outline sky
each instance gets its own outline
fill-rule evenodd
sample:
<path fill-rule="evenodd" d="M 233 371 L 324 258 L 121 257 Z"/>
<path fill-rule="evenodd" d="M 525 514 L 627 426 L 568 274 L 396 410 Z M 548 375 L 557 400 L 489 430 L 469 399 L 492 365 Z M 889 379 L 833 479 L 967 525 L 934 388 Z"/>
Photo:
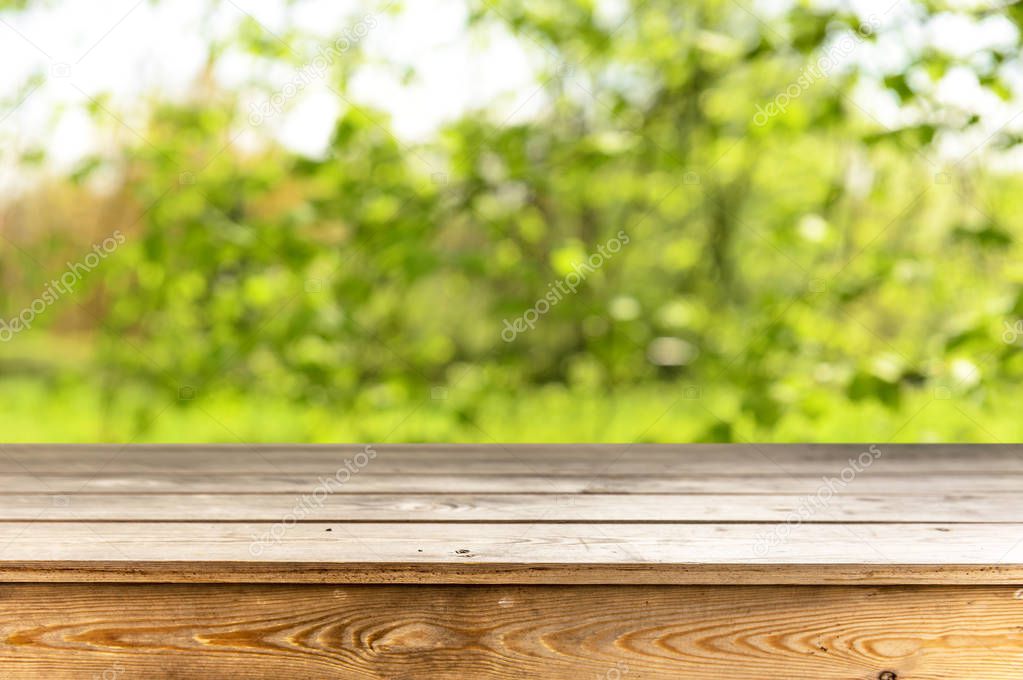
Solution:
<path fill-rule="evenodd" d="M 359 43 L 369 62 L 352 83 L 353 101 L 369 103 L 390 113 L 397 135 L 409 141 L 426 138 L 440 125 L 472 109 L 494 101 L 498 115 L 513 120 L 534 115 L 543 107 L 536 76 L 550 59 L 538 46 L 512 37 L 497 25 L 482 34 L 468 35 L 466 0 L 417 0 L 405 3 L 395 16 L 379 9 L 388 5 L 354 0 L 224 0 L 216 4 L 205 0 L 98 0 L 92 3 L 51 0 L 24 12 L 0 14 L 0 141 L 0 188 L 11 189 L 26 179 L 16 163 L 22 152 L 42 146 L 52 167 L 66 169 L 112 142 L 110 128 L 101 129 L 82 108 L 92 98 L 109 95 L 109 108 L 125 125 L 113 126 L 117 134 L 132 134 L 144 125 L 144 94 L 156 92 L 178 96 L 187 94 L 204 67 L 208 42 L 232 34 L 247 17 L 277 36 L 294 26 L 330 41 L 340 33 Z M 878 75 L 903 69 L 912 53 L 929 45 L 969 59 L 985 47 L 1014 42 L 1017 28 L 1005 18 L 994 16 L 979 24 L 954 13 L 942 14 L 925 23 L 911 0 L 855 0 L 852 4 L 862 18 L 874 17 L 878 24 L 877 42 L 858 42 L 837 68 L 854 63 Z M 269 134 L 293 150 L 313 156 L 323 152 L 334 120 L 344 104 L 321 79 L 313 78 L 279 112 L 261 121 L 259 134 Z M 1013 120 L 1023 105 L 1023 78 L 1017 65 L 1009 64 L 1004 74 L 1018 96 L 1006 103 L 981 87 L 972 69 L 954 69 L 937 83 L 918 82 L 949 107 L 980 114 L 991 131 L 1009 121 L 1023 129 L 1023 119 Z M 229 52 L 215 64 L 214 79 L 226 87 L 250 93 L 248 108 L 252 111 L 298 78 L 295 69 L 281 63 L 271 68 L 248 55 Z M 856 98 L 864 113 L 888 126 L 911 119 L 920 113 L 902 109 L 891 95 L 866 81 Z M 957 158 L 985 140 L 985 128 L 968 138 L 944 140 L 946 155 Z M 597 15 L 610 27 L 620 22 L 626 9 L 624 0 L 600 0 Z M 765 19 L 786 9 L 793 0 L 750 0 L 750 8 Z M 416 76 L 407 83 L 401 78 L 402 66 L 414 67 Z M 239 138 L 239 144 L 258 144 L 256 130 Z M 35 74 L 39 82 L 27 88 L 22 85 Z"/>
<path fill-rule="evenodd" d="M 119 135 L 144 127 L 144 94 L 156 92 L 185 97 L 205 66 L 208 41 L 231 35 L 249 16 L 272 34 L 282 35 L 289 25 L 320 36 L 328 46 L 339 34 L 351 36 L 368 60 L 351 85 L 352 101 L 374 105 L 390 113 L 396 134 L 409 141 L 423 138 L 460 113 L 493 101 L 513 119 L 534 114 L 539 106 L 536 74 L 546 55 L 496 29 L 471 37 L 466 33 L 467 5 L 460 0 L 417 0 L 395 15 L 376 9 L 387 5 L 348 1 L 307 0 L 290 5 L 284 0 L 227 0 L 211 11 L 208 0 L 181 0 L 153 3 L 143 0 L 102 0 L 101 4 L 58 1 L 25 12 L 0 14 L 0 125 L 0 188 L 11 189 L 23 184 L 25 173 L 18 171 L 17 159 L 31 148 L 45 147 L 49 167 L 64 171 L 112 141 L 83 108 L 92 97 L 109 96 L 107 108 L 128 126 Z M 280 114 L 267 117 L 259 133 L 268 133 L 293 150 L 310 155 L 323 153 L 333 123 L 343 104 L 322 79 L 311 78 Z M 250 55 L 230 51 L 217 61 L 214 77 L 222 86 L 251 93 L 245 108 L 253 110 L 298 77 L 294 68 L 279 63 L 271 70 Z M 402 65 L 415 66 L 416 78 L 410 82 L 401 82 Z M 238 139 L 238 144 L 257 143 L 255 131 Z M 25 82 L 36 73 L 42 82 L 26 89 Z"/>

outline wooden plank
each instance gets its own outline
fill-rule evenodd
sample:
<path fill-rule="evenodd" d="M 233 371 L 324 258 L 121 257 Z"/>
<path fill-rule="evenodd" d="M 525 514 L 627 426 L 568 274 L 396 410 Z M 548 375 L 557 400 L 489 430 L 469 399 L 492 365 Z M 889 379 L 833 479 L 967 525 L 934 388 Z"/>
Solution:
<path fill-rule="evenodd" d="M 950 680 L 1018 680 L 1023 663 L 1023 604 L 1012 587 L 511 587 L 376 586 L 30 585 L 0 585 L 0 675 L 6 679 L 102 677 L 123 680 L 158 678 L 352 680 L 383 678 L 592 680 L 703 680 L 710 677 L 743 680 L 788 677 L 822 680 Z"/>
<path fill-rule="evenodd" d="M 0 678 L 56 677 L 351 678 L 753 678 L 878 679 L 1017 678 L 1023 659 L 1023 447 L 717 446 L 388 446 L 366 453 L 361 446 L 210 446 L 132 447 L 0 446 Z"/>
<path fill-rule="evenodd" d="M 616 475 L 667 473 L 692 475 L 797 474 L 817 476 L 838 474 L 854 460 L 870 461 L 871 474 L 1023 473 L 1023 446 L 880 445 L 868 444 L 815 446 L 799 445 L 628 445 L 552 445 L 370 445 L 375 454 L 364 472 L 374 474 L 446 474 L 470 471 L 480 474 L 578 475 L 600 473 Z M 117 474 L 186 473 L 204 474 L 258 472 L 309 475 L 332 474 L 367 448 L 363 446 L 201 445 L 96 446 L 42 445 L 1 445 L 0 450 L 0 474 L 50 473 L 77 474 L 113 473 Z"/>
<path fill-rule="evenodd" d="M 198 576 L 199 580 L 307 582 L 699 583 L 828 583 L 850 579 L 856 583 L 925 582 L 966 583 L 1023 583 L 1023 524 L 619 524 L 573 523 L 500 524 L 282 523 L 161 523 L 13 522 L 0 524 L 0 579 L 8 581 L 98 579 L 104 574 L 125 579 L 173 580 Z"/>
<path fill-rule="evenodd" d="M 919 564 L 900 565 L 826 564 L 698 564 L 653 565 L 649 564 L 460 564 L 452 563 L 420 564 L 357 563 L 343 562 L 315 563 L 203 562 L 169 561 L 154 562 L 134 561 L 77 562 L 31 561 L 0 563 L 0 583 L 120 583 L 251 584 L 343 584 L 572 585 L 653 585 L 662 586 L 695 585 L 721 586 L 758 585 L 920 585 L 1010 585 L 1017 587 L 1023 583 L 1023 565 Z"/>
<path fill-rule="evenodd" d="M 963 495 L 862 495 L 849 493 L 835 495 L 823 501 L 815 497 L 788 494 L 756 495 L 691 495 L 635 494 L 630 496 L 591 494 L 390 494 L 331 494 L 303 506 L 301 498 L 287 494 L 17 494 L 0 495 L 0 521 L 166 521 L 239 522 L 278 521 L 290 514 L 301 515 L 299 521 L 370 522 L 393 521 L 415 522 L 673 522 L 787 522 L 802 518 L 811 522 L 880 523 L 1015 523 L 1023 520 L 1023 493 L 981 496 Z"/>
<path fill-rule="evenodd" d="M 1023 488 L 1023 474 L 928 474 L 897 476 L 873 475 L 868 469 L 842 483 L 841 478 L 798 474 L 721 476 L 656 474 L 616 476 L 596 473 L 585 475 L 479 474 L 467 472 L 440 475 L 372 474 L 362 471 L 341 476 L 342 484 L 332 484 L 333 493 L 411 494 L 450 493 L 492 494 L 498 493 L 599 494 L 817 494 L 830 485 L 833 489 L 873 495 L 996 494 L 1019 494 Z M 259 493 L 310 494 L 324 487 L 326 476 L 279 473 L 185 474 L 173 472 L 158 474 L 101 474 L 72 475 L 56 473 L 0 475 L 0 494 L 151 493 Z"/>

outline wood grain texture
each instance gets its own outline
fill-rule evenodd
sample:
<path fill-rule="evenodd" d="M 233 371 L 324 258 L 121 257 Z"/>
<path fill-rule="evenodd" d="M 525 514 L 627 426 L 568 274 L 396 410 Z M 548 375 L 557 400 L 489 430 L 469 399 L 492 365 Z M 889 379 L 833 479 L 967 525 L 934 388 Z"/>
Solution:
<path fill-rule="evenodd" d="M 874 458 L 870 472 L 875 475 L 970 474 L 1023 473 L 1023 445 L 985 445 L 981 446 L 878 444 L 804 445 L 793 444 L 693 445 L 614 444 L 600 445 L 339 445 L 322 446 L 270 445 L 26 445 L 0 444 L 0 474 L 144 474 L 159 473 L 194 474 L 272 473 L 312 476 L 331 474 L 369 447 L 375 452 L 372 463 L 363 471 L 368 474 L 445 475 L 451 474 L 608 475 L 648 475 L 664 473 L 695 476 L 706 475 L 834 475 L 867 453 Z"/>
<path fill-rule="evenodd" d="M 154 523 L 0 523 L 0 560 L 60 559 L 93 560 L 149 560 L 312 562 L 469 563 L 543 563 L 760 564 L 992 564 L 1023 563 L 1023 524 L 865 524 L 794 524 L 764 549 L 757 548 L 762 538 L 769 538 L 774 525 L 752 524 L 610 524 L 592 523 L 482 524 L 422 523 L 413 530 L 401 523 L 345 524 L 307 521 L 302 523 Z M 63 541 L 76 534 L 81 540 L 69 545 Z"/>
<path fill-rule="evenodd" d="M 0 674 L 4 679 L 101 677 L 119 680 L 166 678 L 309 680 L 417 679 L 517 679 L 576 680 L 584 678 L 668 680 L 811 678 L 815 680 L 875 680 L 887 672 L 902 680 L 1018 680 L 1023 663 L 1023 603 L 1010 587 L 722 587 L 394 586 L 9 585 L 0 585 Z"/>
<path fill-rule="evenodd" d="M 346 481 L 331 492 L 335 495 L 513 494 L 812 495 L 828 485 L 846 487 L 859 494 L 891 497 L 982 496 L 1008 508 L 1023 509 L 1023 446 L 932 446 L 859 444 L 818 446 L 798 445 L 522 445 L 460 446 L 432 445 L 342 446 L 104 446 L 0 445 L 0 495 L 55 494 L 61 495 L 96 494 L 302 494 L 314 492 L 326 479 L 340 474 Z"/>
<path fill-rule="evenodd" d="M 708 568 L 716 579 L 723 573 L 734 573 L 738 583 L 757 577 L 820 583 L 816 566 L 859 566 L 861 583 L 877 583 L 876 578 L 932 578 L 937 574 L 964 582 L 997 583 L 1023 579 L 1023 524 L 860 524 L 793 524 L 780 534 L 772 524 L 610 524 L 588 523 L 487 524 L 428 523 L 412 525 L 397 523 L 173 523 L 0 522 L 0 579 L 23 582 L 49 567 L 59 579 L 69 579 L 77 568 L 117 569 L 134 574 L 145 563 L 144 578 L 164 580 L 184 567 L 200 573 L 203 565 L 248 563 L 259 581 L 289 580 L 306 569 L 337 582 L 394 582 L 460 582 L 468 571 L 478 581 L 506 582 L 507 574 L 489 569 L 520 565 L 532 582 L 584 582 L 596 572 L 603 583 L 627 583 L 641 573 L 644 583 L 684 583 Z M 168 564 L 168 575 L 160 575 L 160 565 Z"/>
<path fill-rule="evenodd" d="M 523 523 L 584 522 L 788 522 L 800 517 L 807 507 L 807 497 L 793 494 L 632 494 L 627 498 L 598 494 L 337 494 L 324 497 L 307 519 L 331 522 L 510 522 Z M 276 522 L 295 509 L 296 498 L 289 494 L 58 494 L 0 494 L 0 521 L 117 521 Z M 1016 523 L 1023 520 L 1023 491 L 1018 497 L 1006 494 L 988 495 L 951 494 L 901 495 L 838 494 L 813 508 L 812 522 L 875 523 Z"/>
<path fill-rule="evenodd" d="M 714 583 L 895 583 L 1005 583 L 1023 574 L 1023 448 L 1016 446 L 887 446 L 858 445 L 549 446 L 545 445 L 249 446 L 0 446 L 0 576 L 9 580 L 162 580 L 411 583 Z"/>
<path fill-rule="evenodd" d="M 740 585 L 957 585 L 962 584 L 1023 585 L 1023 569 L 1020 565 L 930 564 L 786 564 L 782 569 L 777 565 L 747 564 L 678 564 L 672 565 L 609 563 L 568 564 L 564 563 L 469 563 L 307 562 L 228 562 L 134 561 L 70 562 L 46 560 L 4 563 L 0 569 L 0 583 L 87 583 L 332 584 L 583 585 L 704 585 L 730 587 Z"/>
<path fill-rule="evenodd" d="M 1019 680 L 1023 652 L 1023 446 L 381 446 L 369 451 L 361 446 L 0 446 L 0 678 L 396 678 L 688 679 L 718 677 L 740 680 L 798 677 L 819 680 Z"/>
<path fill-rule="evenodd" d="M 827 477 L 802 474 L 710 475 L 673 475 L 666 473 L 626 475 L 608 475 L 597 472 L 583 475 L 477 474 L 470 471 L 446 474 L 371 474 L 364 471 L 353 475 L 332 491 L 336 494 L 392 494 L 459 493 L 482 494 L 510 493 L 583 494 L 770 494 L 811 495 L 819 493 L 827 484 Z M 170 472 L 160 473 L 110 473 L 104 471 L 94 474 L 44 474 L 0 475 L 0 489 L 11 494 L 42 493 L 68 495 L 82 493 L 172 494 L 197 493 L 310 494 L 322 487 L 325 475 L 255 472 L 203 474 Z M 964 474 L 874 475 L 869 471 L 860 474 L 848 487 L 858 493 L 911 496 L 1001 494 L 1009 496 L 1005 502 L 1017 502 L 1023 488 L 1023 474 Z"/>

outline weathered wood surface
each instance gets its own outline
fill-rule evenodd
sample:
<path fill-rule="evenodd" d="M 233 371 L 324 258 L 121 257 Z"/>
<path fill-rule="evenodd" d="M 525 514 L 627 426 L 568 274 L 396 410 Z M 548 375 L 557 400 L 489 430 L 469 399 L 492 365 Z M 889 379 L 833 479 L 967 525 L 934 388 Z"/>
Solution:
<path fill-rule="evenodd" d="M 197 573 L 216 563 L 248 563 L 251 581 L 299 581 L 452 583 L 487 580 L 492 566 L 505 571 L 495 582 L 603 583 L 702 583 L 719 581 L 726 572 L 735 583 L 825 582 L 819 567 L 858 565 L 861 583 L 906 582 L 911 578 L 942 582 L 1023 583 L 1023 524 L 865 524 L 794 524 L 783 534 L 772 534 L 770 524 L 555 523 L 503 524 L 419 523 L 360 523 L 356 524 L 305 522 L 292 525 L 259 523 L 11 522 L 0 524 L 0 579 L 18 582 L 20 570 L 62 569 L 56 580 L 66 580 L 74 566 L 100 566 L 130 579 L 142 569 L 146 580 L 178 580 L 172 573 L 184 567 Z M 518 577 L 510 576 L 509 567 L 523 566 Z"/>
<path fill-rule="evenodd" d="M 472 473 L 589 474 L 596 473 L 642 475 L 665 471 L 693 474 L 800 474 L 817 476 L 838 473 L 848 462 L 874 450 L 880 451 L 871 466 L 873 473 L 962 473 L 992 475 L 1002 472 L 1023 473 L 1023 445 L 865 444 L 698 444 L 676 445 L 644 444 L 555 445 L 539 444 L 445 445 L 437 444 L 329 445 L 222 444 L 134 445 L 0 444 L 0 473 L 96 473 L 102 470 L 131 473 L 169 472 L 195 474 L 249 472 L 272 472 L 310 475 L 329 474 L 369 447 L 377 453 L 372 467 L 364 472 L 456 474 Z"/>
<path fill-rule="evenodd" d="M 970 583 L 1002 584 L 1023 581 L 1023 446 L 924 446 L 856 444 L 852 445 L 348 446 L 0 446 L 0 578 L 7 580 L 198 580 L 247 582 L 478 583 Z"/>
<path fill-rule="evenodd" d="M 94 585 L 0 585 L 0 670 L 4 679 L 100 677 L 121 680 L 161 678 L 350 680 L 375 679 L 546 679 L 761 680 L 792 677 L 819 680 L 951 680 L 1018 680 L 1023 666 L 1023 604 L 1012 587 L 817 587 L 485 586 L 472 588 L 443 586 L 360 586 Z"/>
<path fill-rule="evenodd" d="M 406 473 L 379 473 L 359 472 L 332 494 L 422 494 L 426 493 L 515 494 L 604 494 L 627 495 L 650 494 L 777 494 L 815 495 L 825 487 L 823 476 L 770 473 L 731 475 L 669 474 L 665 472 L 642 475 L 611 475 L 595 471 L 589 474 L 565 475 L 542 474 Z M 161 473 L 110 473 L 103 471 L 95 474 L 14 474 L 0 476 L 0 484 L 6 492 L 18 494 L 44 492 L 63 495 L 81 493 L 125 493 L 278 494 L 297 495 L 314 493 L 333 472 L 300 474 L 253 472 L 203 474 Z M 848 489 L 864 494 L 913 496 L 999 494 L 1011 495 L 1005 502 L 1014 502 L 1023 487 L 1023 474 L 966 474 L 872 475 L 864 472 Z"/>
<path fill-rule="evenodd" d="M 663 523 L 708 522 L 789 522 L 800 517 L 808 499 L 797 494 L 632 494 L 627 500 L 606 494 L 419 494 L 333 494 L 323 498 L 311 520 L 330 522 L 512 522 L 521 523 L 592 522 L 659 522 Z M 295 510 L 296 498 L 289 494 L 123 494 L 119 493 L 35 494 L 0 494 L 0 521 L 61 521 L 276 522 Z M 894 516 L 902 523 L 1023 523 L 1020 505 L 1002 494 L 978 495 L 871 495 L 849 493 L 833 496 L 828 503 L 815 508 L 813 523 L 891 523 Z"/>
<path fill-rule="evenodd" d="M 0 678 L 396 678 L 689 679 L 715 677 L 743 680 L 803 677 L 819 680 L 1018 680 L 1023 657 L 1023 446 L 833 446 L 143 446 L 0 446 Z"/>

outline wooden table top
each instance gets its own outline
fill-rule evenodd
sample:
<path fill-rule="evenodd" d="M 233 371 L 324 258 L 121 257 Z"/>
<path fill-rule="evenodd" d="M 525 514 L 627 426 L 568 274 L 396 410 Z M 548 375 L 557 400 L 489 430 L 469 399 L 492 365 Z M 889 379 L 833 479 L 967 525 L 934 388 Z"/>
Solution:
<path fill-rule="evenodd" d="M 0 445 L 0 579 L 7 581 L 110 581 L 264 583 L 831 584 L 1023 584 L 1023 445 L 620 445 L 457 445 L 231 446 Z"/>

